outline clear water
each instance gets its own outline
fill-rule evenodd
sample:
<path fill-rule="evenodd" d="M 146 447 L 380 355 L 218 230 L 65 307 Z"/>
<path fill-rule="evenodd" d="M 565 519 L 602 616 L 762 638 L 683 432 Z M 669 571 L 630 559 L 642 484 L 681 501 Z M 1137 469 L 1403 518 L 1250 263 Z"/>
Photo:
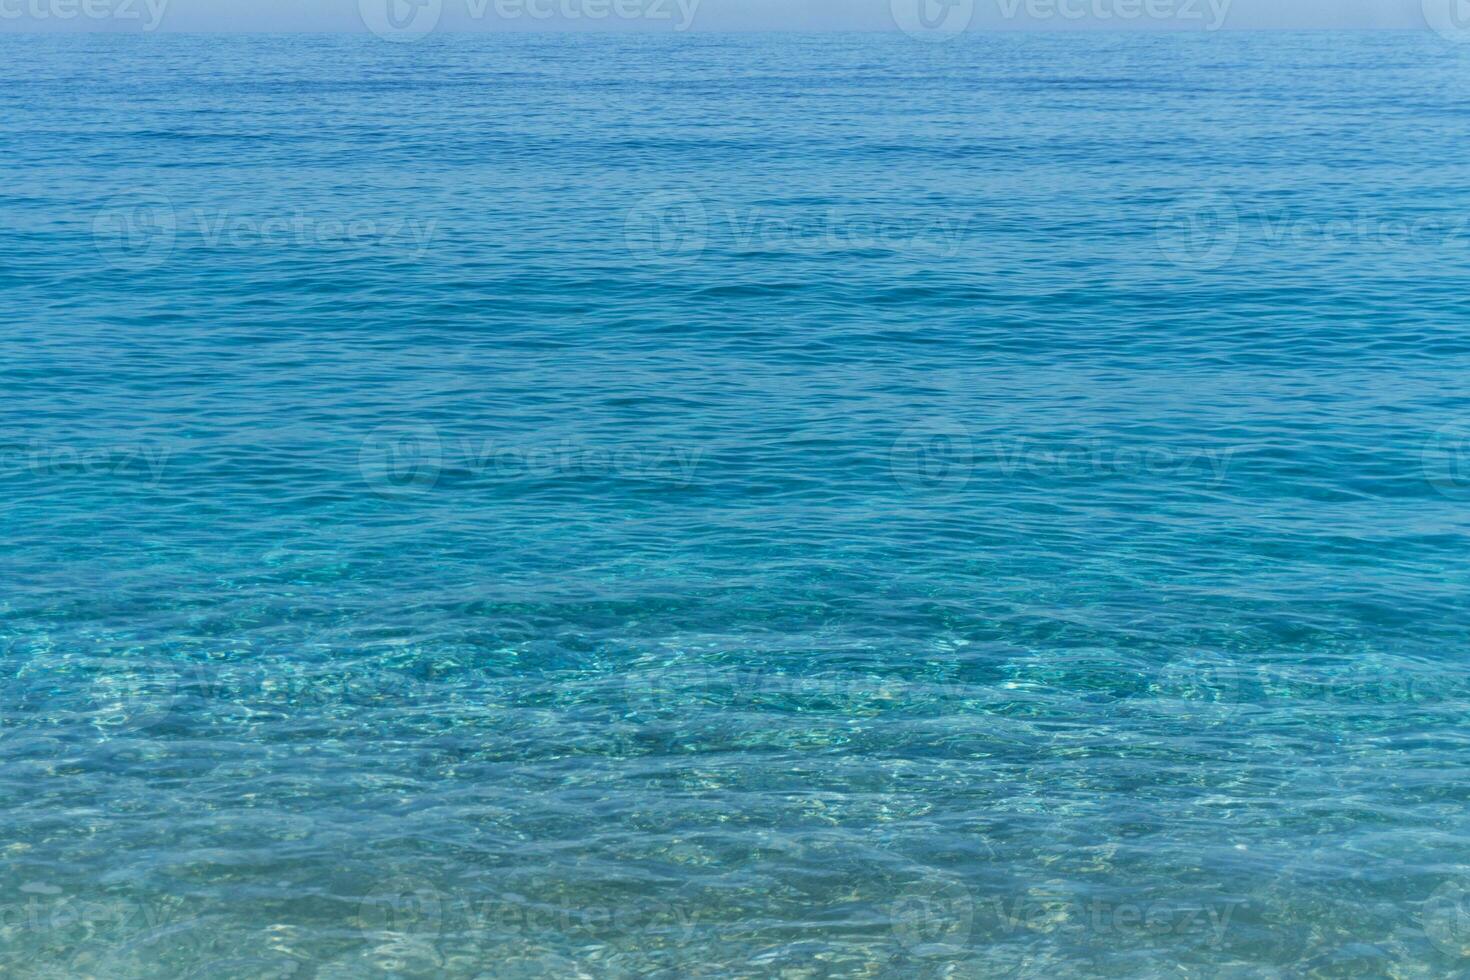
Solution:
<path fill-rule="evenodd" d="M 1470 968 L 1470 674 L 1465 661 L 1470 434 L 1468 48 L 1428 35 L 978 37 L 936 46 L 895 37 L 435 38 L 413 46 L 343 38 L 4 38 L 0 68 L 0 522 L 0 972 L 23 977 L 1055 977 L 1452 976 Z"/>

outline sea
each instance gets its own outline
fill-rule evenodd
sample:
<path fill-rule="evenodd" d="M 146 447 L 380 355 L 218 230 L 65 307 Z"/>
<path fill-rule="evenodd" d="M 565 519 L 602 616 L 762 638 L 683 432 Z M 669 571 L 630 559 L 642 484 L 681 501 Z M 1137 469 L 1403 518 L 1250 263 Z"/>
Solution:
<path fill-rule="evenodd" d="M 1470 47 L 1433 33 L 973 33 L 938 44 L 904 34 L 664 34 L 248 36 L 98 34 L 0 37 L 0 974 L 31 978 L 1442 978 L 1470 972 L 1470 95 Z"/>

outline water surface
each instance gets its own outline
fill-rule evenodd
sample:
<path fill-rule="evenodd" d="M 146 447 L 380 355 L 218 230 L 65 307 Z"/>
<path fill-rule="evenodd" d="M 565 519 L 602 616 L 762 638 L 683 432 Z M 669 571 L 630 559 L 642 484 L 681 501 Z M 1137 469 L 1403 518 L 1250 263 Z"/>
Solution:
<path fill-rule="evenodd" d="M 0 970 L 43 977 L 1056 977 L 1451 976 L 1470 967 L 1467 610 L 1470 204 L 1468 49 L 1418 35 L 974 37 L 932 46 L 902 36 L 605 38 L 192 38 L 159 36 L 0 40 L 0 527 Z"/>

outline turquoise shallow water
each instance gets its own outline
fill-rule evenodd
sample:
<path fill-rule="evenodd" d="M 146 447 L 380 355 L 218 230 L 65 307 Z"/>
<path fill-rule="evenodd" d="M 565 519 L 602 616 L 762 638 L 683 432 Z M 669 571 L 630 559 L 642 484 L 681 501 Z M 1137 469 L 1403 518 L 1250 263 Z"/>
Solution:
<path fill-rule="evenodd" d="M 1470 970 L 1470 670 L 1466 670 L 1470 216 L 1468 49 L 1428 35 L 1220 36 L 981 37 L 932 46 L 902 36 L 432 39 L 406 46 L 348 38 L 6 38 L 0 42 L 0 522 L 0 971 L 24 977 L 1443 977 Z"/>

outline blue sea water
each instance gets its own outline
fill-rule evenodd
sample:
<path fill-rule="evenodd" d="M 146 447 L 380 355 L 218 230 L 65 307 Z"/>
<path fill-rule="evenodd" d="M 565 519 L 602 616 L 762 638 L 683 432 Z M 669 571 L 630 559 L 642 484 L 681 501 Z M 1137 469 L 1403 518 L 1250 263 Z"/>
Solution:
<path fill-rule="evenodd" d="M 974 36 L 938 45 L 899 36 L 435 37 L 408 46 L 350 37 L 5 37 L 0 46 L 0 839 L 0 972 L 21 977 L 1446 977 L 1470 971 L 1470 666 L 1466 662 L 1470 471 L 1469 49 L 1430 35 Z"/>

